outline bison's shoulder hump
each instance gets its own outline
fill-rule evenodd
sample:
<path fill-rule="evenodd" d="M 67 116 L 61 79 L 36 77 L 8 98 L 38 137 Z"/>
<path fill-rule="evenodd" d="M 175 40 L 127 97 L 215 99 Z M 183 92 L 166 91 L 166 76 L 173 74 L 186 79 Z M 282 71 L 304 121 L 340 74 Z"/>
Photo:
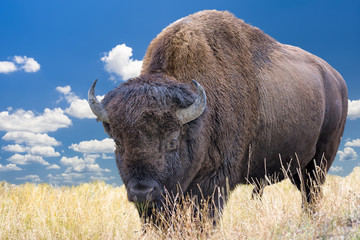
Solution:
<path fill-rule="evenodd" d="M 244 69 L 251 65 L 255 58 L 259 56 L 266 58 L 267 53 L 274 45 L 275 40 L 265 34 L 260 30 L 245 23 L 227 11 L 206 10 L 188 16 L 178 20 L 168 26 L 153 40 L 149 46 L 144 59 L 143 68 L 143 73 L 164 72 L 177 78 L 181 75 L 192 75 L 196 72 L 206 73 L 215 68 L 223 68 L 227 66 L 235 65 Z"/>

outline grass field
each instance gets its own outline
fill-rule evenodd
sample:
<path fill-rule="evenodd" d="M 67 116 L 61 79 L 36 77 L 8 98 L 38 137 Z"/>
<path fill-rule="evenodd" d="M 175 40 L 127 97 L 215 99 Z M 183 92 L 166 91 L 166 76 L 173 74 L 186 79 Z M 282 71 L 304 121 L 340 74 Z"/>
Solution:
<path fill-rule="evenodd" d="M 217 227 L 213 227 L 211 219 L 194 219 L 190 211 L 185 210 L 173 218 L 171 227 L 166 230 L 159 230 L 154 227 L 146 225 L 143 230 L 141 222 L 133 205 L 127 201 L 126 192 L 123 186 L 116 188 L 101 182 L 96 182 L 73 187 L 55 187 L 45 184 L 27 184 L 16 186 L 4 182 L 0 182 L 0 239 L 160 239 L 328 239 L 360 239 L 360 168 L 355 168 L 351 175 L 344 178 L 329 175 L 323 189 L 324 196 L 319 204 L 317 213 L 312 216 L 305 215 L 301 208 L 301 196 L 299 191 L 287 180 L 265 188 L 262 199 L 251 200 L 252 186 L 241 185 L 232 193 Z"/>

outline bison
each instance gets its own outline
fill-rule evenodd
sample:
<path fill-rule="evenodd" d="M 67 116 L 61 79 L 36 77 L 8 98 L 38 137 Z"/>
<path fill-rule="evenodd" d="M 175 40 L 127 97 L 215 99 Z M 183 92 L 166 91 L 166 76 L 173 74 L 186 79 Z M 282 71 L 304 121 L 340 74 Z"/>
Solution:
<path fill-rule="evenodd" d="M 251 183 L 255 186 L 253 193 L 260 193 L 264 185 L 289 177 L 294 185 L 303 192 L 303 205 L 312 206 L 320 194 L 320 187 L 335 157 L 344 129 L 347 113 L 347 87 L 341 75 L 323 60 L 297 47 L 281 44 L 255 27 L 248 25 L 227 11 L 206 10 L 184 17 L 165 28 L 150 44 L 145 55 L 140 76 L 123 83 L 108 93 L 100 103 L 96 100 L 94 92 L 96 81 L 91 86 L 88 97 L 90 106 L 99 121 L 103 122 L 104 129 L 116 143 L 115 155 L 118 169 L 127 191 L 128 199 L 136 204 L 147 202 L 156 209 L 162 209 L 165 192 L 175 194 L 180 192 L 203 199 L 218 199 L 220 192 L 215 189 L 233 189 L 239 184 Z M 216 208 L 221 210 L 226 199 L 226 195 L 218 201 L 213 201 Z M 144 209 L 139 208 L 139 213 L 143 214 Z"/>

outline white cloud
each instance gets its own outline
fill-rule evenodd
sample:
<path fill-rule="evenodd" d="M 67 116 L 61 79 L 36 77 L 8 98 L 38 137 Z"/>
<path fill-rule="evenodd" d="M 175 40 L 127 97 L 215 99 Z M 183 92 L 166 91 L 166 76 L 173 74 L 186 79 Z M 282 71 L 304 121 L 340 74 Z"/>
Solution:
<path fill-rule="evenodd" d="M 57 146 L 61 144 L 54 139 L 46 134 L 39 134 L 27 132 L 8 132 L 3 136 L 2 140 L 14 141 L 18 144 L 4 146 L 2 149 L 11 152 L 20 153 L 27 152 L 23 155 L 19 154 L 15 154 L 7 160 L 16 164 L 23 165 L 37 163 L 48 166 L 50 164 L 41 157 L 55 157 L 60 156 L 60 153 L 56 152 L 52 146 Z M 24 142 L 27 146 L 18 145 Z"/>
<path fill-rule="evenodd" d="M 69 107 L 65 109 L 65 113 L 73 117 L 79 118 L 81 119 L 88 118 L 95 119 L 96 117 L 93 113 L 90 108 L 87 100 L 85 99 L 81 99 L 72 92 L 70 86 L 65 86 L 63 87 L 59 86 L 55 89 L 64 95 L 65 99 L 70 105 Z M 97 98 L 100 102 L 102 100 L 104 96 L 97 96 Z"/>
<path fill-rule="evenodd" d="M 124 44 L 122 44 L 114 47 L 112 50 L 105 54 L 105 56 L 101 58 L 105 65 L 105 69 L 108 73 L 116 75 L 120 77 L 124 80 L 127 80 L 131 78 L 139 76 L 142 66 L 142 61 L 134 60 L 130 57 L 134 54 L 132 54 L 132 48 L 128 47 Z M 113 80 L 115 78 L 111 75 Z"/>
<path fill-rule="evenodd" d="M 35 62 L 34 58 L 29 58 L 25 56 L 15 56 L 14 59 L 15 63 L 19 64 L 21 68 L 22 69 L 26 72 L 37 72 L 39 69 L 40 71 L 40 65 L 36 60 Z"/>
<path fill-rule="evenodd" d="M 337 166 L 331 166 L 329 172 L 336 173 L 343 172 L 343 167 Z"/>
<path fill-rule="evenodd" d="M 83 159 L 78 157 L 79 156 L 76 156 L 71 158 L 63 157 L 61 158 L 60 163 L 65 166 L 72 166 L 70 167 L 78 168 L 76 167 L 84 164 L 84 160 Z"/>
<path fill-rule="evenodd" d="M 46 108 L 43 114 L 39 115 L 35 115 L 32 111 L 26 111 L 22 109 L 19 109 L 12 113 L 6 111 L 0 112 L 0 130 L 7 131 L 25 131 L 39 133 L 49 132 L 58 130 L 60 128 L 64 128 L 69 127 L 72 123 L 70 119 L 65 115 L 63 110 L 59 108 L 53 109 L 53 110 Z"/>
<path fill-rule="evenodd" d="M 1 148 L 4 150 L 10 152 L 15 152 L 19 153 L 24 152 L 29 150 L 29 148 L 22 146 L 18 144 L 14 144 L 16 145 L 8 145 Z"/>
<path fill-rule="evenodd" d="M 60 86 L 56 87 L 56 90 L 59 92 L 65 94 L 63 95 L 67 95 L 71 93 L 71 87 L 69 85 L 62 87 Z"/>
<path fill-rule="evenodd" d="M 6 160 L 10 161 L 9 162 L 20 165 L 26 165 L 36 163 L 47 166 L 50 165 L 49 163 L 44 160 L 41 156 L 36 156 L 29 154 L 23 155 L 19 154 L 15 154 Z"/>
<path fill-rule="evenodd" d="M 0 61 L 0 73 L 10 73 L 16 71 L 17 71 L 17 67 L 16 66 L 13 62 L 5 61 Z"/>
<path fill-rule="evenodd" d="M 63 157 L 61 158 L 60 163 L 63 165 L 68 167 L 65 172 L 66 173 L 76 172 L 80 173 L 93 172 L 93 173 L 101 175 L 102 173 L 100 172 L 108 172 L 111 170 L 107 169 L 102 169 L 99 165 L 95 163 L 96 158 L 97 158 L 101 155 L 95 154 L 84 154 L 84 158 L 80 158 L 77 156 L 71 158 Z"/>
<path fill-rule="evenodd" d="M 51 137 L 46 134 L 35 133 L 29 132 L 16 131 L 14 132 L 9 132 L 5 134 L 2 138 L 3 140 L 10 141 L 15 141 L 15 143 L 19 144 L 24 143 L 28 144 L 30 146 L 59 146 L 61 143 L 56 140 L 55 138 Z"/>
<path fill-rule="evenodd" d="M 58 164 L 53 164 L 49 166 L 45 169 L 51 170 L 49 169 L 60 169 L 60 166 L 56 165 Z"/>
<path fill-rule="evenodd" d="M 116 178 L 112 176 L 111 177 L 97 176 L 90 176 L 90 180 L 95 181 L 103 181 L 105 182 L 111 180 Z"/>
<path fill-rule="evenodd" d="M 60 156 L 60 153 L 56 152 L 55 151 L 53 147 L 47 146 L 34 146 L 36 147 L 32 147 L 29 152 L 30 154 L 35 155 L 47 157 L 55 157 Z"/>
<path fill-rule="evenodd" d="M 16 164 L 8 164 L 5 166 L 4 167 L 1 163 L 0 166 L 0 171 L 11 171 L 15 170 L 18 171 L 22 169 L 18 167 L 17 168 Z"/>
<path fill-rule="evenodd" d="M 72 144 L 69 148 L 75 151 L 83 153 L 113 153 L 115 149 L 114 141 L 113 140 L 109 138 L 106 138 L 100 141 L 98 140 L 83 141 L 78 144 Z"/>
<path fill-rule="evenodd" d="M 11 61 L 0 61 L 0 73 L 9 73 L 14 72 L 19 70 L 23 70 L 26 72 L 36 72 L 40 70 L 40 65 L 34 58 L 23 56 L 14 56 Z"/>
<path fill-rule="evenodd" d="M 53 175 L 52 174 L 48 174 L 47 177 L 48 178 L 50 183 L 56 184 L 61 183 L 68 183 L 73 184 L 75 183 L 75 179 L 79 179 L 84 178 L 84 175 L 80 173 L 76 173 L 72 172 L 74 173 L 65 173 Z M 76 182 L 77 183 L 82 183 L 77 180 Z"/>
<path fill-rule="evenodd" d="M 104 159 L 114 159 L 114 156 L 113 155 L 111 156 L 108 155 L 103 153 L 101 158 Z"/>
<path fill-rule="evenodd" d="M 22 180 L 32 182 L 41 182 L 41 180 L 38 175 L 27 175 L 24 177 L 15 178 L 18 180 Z"/>
<path fill-rule="evenodd" d="M 360 139 L 355 139 L 351 141 L 347 141 L 345 144 L 346 147 L 360 147 Z"/>
<path fill-rule="evenodd" d="M 83 99 L 78 99 L 72 102 L 71 101 L 70 107 L 69 107 L 64 111 L 71 116 L 82 119 L 87 118 L 91 118 L 95 119 L 96 117 L 90 108 L 87 100 Z"/>
<path fill-rule="evenodd" d="M 56 90 L 64 95 L 65 98 L 68 103 L 70 103 L 78 99 L 80 99 L 71 91 L 71 87 L 69 85 L 62 87 L 60 86 L 56 87 Z"/>
<path fill-rule="evenodd" d="M 339 160 L 342 161 L 349 161 L 356 160 L 358 157 L 357 153 L 353 149 L 349 147 L 345 147 L 343 151 L 338 151 L 337 154 L 339 156 Z"/>
<path fill-rule="evenodd" d="M 354 120 L 360 118 L 360 100 L 348 100 L 348 117 L 350 120 Z"/>

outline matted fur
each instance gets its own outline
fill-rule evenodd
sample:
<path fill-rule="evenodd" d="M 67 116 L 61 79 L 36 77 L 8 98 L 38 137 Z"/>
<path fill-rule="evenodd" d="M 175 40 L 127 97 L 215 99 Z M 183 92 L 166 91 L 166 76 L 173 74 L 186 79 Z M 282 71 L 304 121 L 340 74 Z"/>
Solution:
<path fill-rule="evenodd" d="M 256 182 L 259 188 L 266 177 L 275 177 L 280 180 L 289 175 L 300 190 L 301 182 L 305 182 L 306 202 L 312 202 L 314 198 L 309 193 L 314 186 L 309 179 L 315 177 L 315 167 L 319 166 L 326 173 L 334 159 L 344 128 L 347 112 L 347 88 L 341 76 L 323 60 L 299 48 L 282 44 L 255 28 L 234 17 L 231 13 L 212 10 L 199 12 L 181 19 L 164 29 L 150 44 L 144 58 L 143 68 L 140 76 L 122 84 L 116 89 L 107 94 L 103 102 L 109 114 L 110 122 L 104 124 L 106 131 L 117 141 L 116 158 L 120 174 L 129 192 L 129 184 L 146 184 L 149 180 L 157 183 L 161 194 L 166 190 L 176 195 L 180 187 L 183 192 L 207 198 L 212 195 L 217 187 L 225 188 L 227 184 L 232 189 L 239 183 Z M 188 107 L 196 98 L 195 90 L 191 83 L 193 78 L 205 88 L 208 101 L 206 110 L 199 118 L 182 126 L 175 115 L 176 109 Z M 175 149 L 167 147 L 178 133 Z M 161 200 L 159 193 L 158 198 L 154 200 L 158 205 Z M 319 182 L 324 182 L 325 174 L 320 177 Z M 215 204 L 221 208 L 222 200 Z"/>

